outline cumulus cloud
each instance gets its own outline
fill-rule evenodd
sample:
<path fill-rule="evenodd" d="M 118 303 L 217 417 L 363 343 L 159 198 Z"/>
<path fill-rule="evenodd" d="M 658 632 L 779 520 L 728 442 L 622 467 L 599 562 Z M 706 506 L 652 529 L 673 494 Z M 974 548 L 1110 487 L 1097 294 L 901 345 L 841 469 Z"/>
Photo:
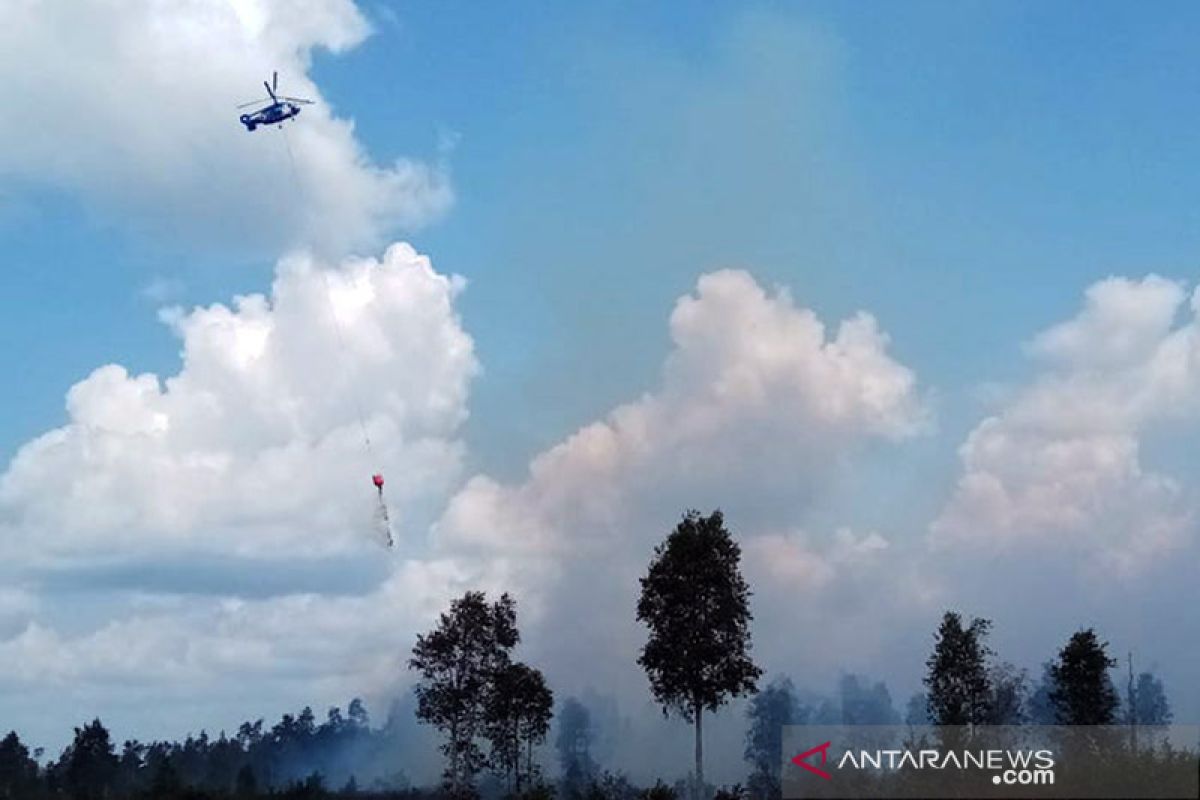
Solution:
<path fill-rule="evenodd" d="M 837 529 L 825 553 L 814 549 L 803 532 L 771 534 L 761 535 L 747 545 L 747 560 L 754 569 L 770 579 L 800 591 L 810 591 L 823 588 L 837 578 L 840 567 L 861 563 L 882 556 L 889 546 L 889 542 L 875 531 L 861 536 L 848 528 Z"/>
<path fill-rule="evenodd" d="M 282 260 L 269 295 L 238 296 L 232 304 L 163 311 L 163 318 L 181 340 L 182 367 L 176 375 L 133 374 L 116 363 L 100 367 L 67 392 L 68 423 L 24 445 L 0 478 L 0 516 L 5 550 L 43 558 L 80 558 L 121 554 L 198 551 L 252 555 L 338 552 L 368 540 L 372 514 L 370 473 L 377 468 L 386 472 L 389 496 L 405 510 L 433 505 L 457 478 L 462 451 L 457 431 L 465 419 L 468 386 L 477 369 L 471 338 L 463 331 L 453 305 L 463 280 L 440 275 L 408 245 L 397 244 L 380 259 L 349 259 L 332 268 L 301 254 Z"/>
<path fill-rule="evenodd" d="M 442 275 L 408 245 L 396 243 L 379 258 L 349 258 L 331 265 L 302 253 L 281 260 L 270 291 L 204 307 L 166 309 L 161 318 L 180 339 L 182 365 L 174 375 L 135 374 L 115 363 L 100 367 L 68 390 L 66 423 L 23 445 L 0 477 L 0 576 L 14 588 L 0 592 L 0 662 L 14 666 L 0 678 L 0 696 L 10 699 L 37 697 L 47 706 L 62 691 L 116 724 L 135 722 L 152 735 L 175 735 L 187 698 L 208 697 L 204 709 L 190 709 L 188 724 L 230 725 L 242 714 L 275 714 L 303 703 L 334 703 L 362 693 L 382 704 L 405 676 L 397 664 L 415 632 L 467 587 L 497 588 L 448 559 L 421 558 L 426 530 L 460 480 L 469 386 L 478 369 L 472 339 L 463 329 L 454 306 L 464 280 Z M 373 470 L 383 471 L 400 541 L 397 552 L 387 551 L 375 540 Z M 71 720 L 34 715 L 31 733 L 58 737 Z M 140 711 L 149 697 L 178 712 L 154 724 Z"/>
<path fill-rule="evenodd" d="M 942 576 L 926 559 L 918 546 L 899 531 L 890 539 L 875 531 L 857 531 L 843 526 L 831 534 L 801 528 L 764 532 L 744 542 L 744 572 L 755 593 L 753 599 L 756 633 L 756 649 L 761 663 L 776 672 L 801 676 L 809 686 L 832 683 L 847 670 L 878 674 L 884 669 L 890 680 L 905 679 L 911 663 L 919 663 L 919 656 L 899 669 L 880 666 L 914 650 L 914 631 L 925 627 L 945 605 L 950 591 Z"/>
<path fill-rule="evenodd" d="M 637 580 L 654 548 L 688 507 L 721 507 L 746 548 L 747 574 L 758 589 L 817 594 L 871 561 L 881 577 L 891 569 L 879 555 L 888 545 L 881 535 L 841 532 L 802 543 L 777 533 L 800 521 L 847 460 L 872 442 L 899 441 L 921 432 L 927 420 L 913 372 L 888 354 L 888 339 L 870 315 L 858 314 L 829 331 L 813 311 L 796 305 L 786 290 L 767 291 L 745 272 L 729 270 L 701 276 L 694 293 L 680 298 L 670 318 L 671 349 L 659 387 L 586 426 L 532 460 L 527 478 L 515 485 L 476 475 L 453 499 L 435 531 L 439 552 L 484 554 L 479 569 L 504 575 L 538 625 L 530 640 L 561 685 L 642 686 L 631 658 L 642 636 L 634 621 Z M 771 651 L 793 657 L 787 638 Z"/>
<path fill-rule="evenodd" d="M 480 475 L 462 483 L 460 430 L 477 361 L 453 308 L 462 281 L 440 275 L 407 245 L 395 245 L 379 260 L 350 258 L 333 267 L 300 255 L 281 261 L 271 293 L 163 315 L 182 343 L 182 367 L 174 376 L 136 375 L 117 365 L 103 366 L 69 390 L 67 423 L 23 446 L 0 480 L 0 541 L 31 594 L 9 597 L 0 660 L 22 665 L 0 680 L 0 692 L 102 689 L 102 698 L 203 693 L 214 701 L 197 722 L 230 724 L 216 715 L 232 675 L 240 686 L 270 680 L 271 691 L 232 708 L 272 713 L 289 703 L 342 701 L 353 692 L 386 698 L 408 680 L 397 664 L 415 636 L 451 598 L 469 587 L 517 594 L 526 651 L 564 692 L 595 684 L 625 697 L 644 698 L 644 681 L 631 660 L 641 640 L 633 613 L 638 578 L 653 548 L 688 506 L 722 506 L 745 549 L 746 576 L 765 599 L 764 632 L 797 621 L 790 600 L 804 596 L 803 619 L 820 619 L 834 603 L 847 615 L 866 608 L 852 596 L 887 585 L 897 614 L 921 599 L 890 560 L 895 547 L 878 532 L 799 533 L 795 527 L 848 458 L 873 442 L 896 442 L 921 432 L 926 417 L 913 372 L 888 354 L 888 339 L 871 317 L 861 313 L 830 329 L 782 290 L 767 291 L 744 271 L 704 275 L 669 317 L 672 345 L 659 385 L 533 459 L 527 479 L 513 485 Z M 372 497 L 358 414 L 360 407 L 393 504 L 406 518 L 399 559 L 370 572 L 345 560 L 358 554 L 379 562 L 367 531 Z M 103 601 L 83 618 L 69 620 L 31 603 L 47 589 Z M 794 640 L 763 633 L 759 640 L 766 659 L 795 664 Z M 427 552 L 414 515 L 423 504 L 436 522 Z M 314 555 L 339 576 L 323 579 L 297 564 Z M 248 591 L 239 562 L 266 576 Z M 824 658 L 830 670 L 854 647 Z"/>
<path fill-rule="evenodd" d="M 89 0 L 67 4 L 19 1 L 0 5 L 0 132 L 0 181 L 48 184 L 83 197 L 97 216 L 163 240 L 185 237 L 191 244 L 272 252 L 298 244 L 338 251 L 377 244 L 391 228 L 420 226 L 446 211 L 453 198 L 444 166 L 406 159 L 383 165 L 373 163 L 354 136 L 353 122 L 338 117 L 307 74 L 314 50 L 344 54 L 369 35 L 369 25 L 351 0 L 191 0 L 179 3 Z M 236 104 L 263 96 L 262 80 L 278 69 L 281 92 L 316 99 L 285 132 L 267 128 L 248 135 L 237 120 Z"/>
<path fill-rule="evenodd" d="M 998 549 L 1035 545 L 1081 552 L 1098 564 L 1129 572 L 1140 568 L 1186 541 L 1195 522 L 1194 498 L 1175 479 L 1144 467 L 1141 456 L 1143 438 L 1157 424 L 1194 422 L 1200 396 L 1200 294 L 1189 298 L 1182 285 L 1152 275 L 1139 281 L 1111 277 L 1088 288 L 1082 310 L 1075 317 L 1038 335 L 1027 349 L 1042 367 L 1038 375 L 972 431 L 960 449 L 963 471 L 951 500 L 931 528 L 934 544 L 970 543 Z"/>
<path fill-rule="evenodd" d="M 669 321 L 673 345 L 659 389 L 612 411 L 605 419 L 588 425 L 532 460 L 527 481 L 511 487 L 478 475 L 456 496 L 438 529 L 441 543 L 548 552 L 608 547 L 631 506 L 664 505 L 676 509 L 725 497 L 779 502 L 808 496 L 830 473 L 830 467 L 869 439 L 901 439 L 919 432 L 925 419 L 913 372 L 887 354 L 888 341 L 873 318 L 863 313 L 845 321 L 831 335 L 812 311 L 796 307 L 786 290 L 769 294 L 746 272 L 729 270 L 702 276 L 694 294 L 680 298 Z"/>

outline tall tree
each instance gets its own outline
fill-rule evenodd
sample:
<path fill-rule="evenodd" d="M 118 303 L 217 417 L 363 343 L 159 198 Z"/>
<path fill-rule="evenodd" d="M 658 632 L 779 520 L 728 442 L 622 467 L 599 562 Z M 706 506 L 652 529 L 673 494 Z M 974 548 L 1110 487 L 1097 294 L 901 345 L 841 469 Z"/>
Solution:
<path fill-rule="evenodd" d="M 475 776 L 487 762 L 476 740 L 483 735 L 487 719 L 487 706 L 494 676 L 509 664 L 510 652 L 519 640 L 514 601 L 506 594 L 490 605 L 482 592 L 467 592 L 463 597 L 452 602 L 449 611 L 442 614 L 435 629 L 418 637 L 408 666 L 421 676 L 415 691 L 418 701 L 416 713 L 419 721 L 436 726 L 447 738 L 441 749 L 447 758 L 446 782 L 454 797 L 473 792 Z"/>
<path fill-rule="evenodd" d="M 1074 633 L 1049 668 L 1053 686 L 1048 697 L 1054 710 L 1056 722 L 1062 725 L 1110 725 L 1115 721 L 1119 698 L 1108 671 L 1118 663 L 1107 654 L 1107 643 L 1099 640 L 1093 629 L 1089 628 Z"/>
<path fill-rule="evenodd" d="M 519 738 L 525 748 L 525 777 L 532 782 L 538 776 L 533 756 L 534 748 L 544 743 L 549 732 L 554 706 L 553 693 L 546 683 L 543 675 L 539 670 L 530 669 L 528 679 L 521 683 L 522 710 L 518 727 Z"/>
<path fill-rule="evenodd" d="M 839 679 L 839 691 L 842 725 L 897 725 L 901 720 L 899 713 L 895 710 L 889 691 L 885 683 L 881 682 L 872 683 L 865 677 L 847 673 Z"/>
<path fill-rule="evenodd" d="M 990 717 L 991 686 L 987 662 L 991 652 L 985 643 L 991 624 L 987 619 L 974 619 L 964 626 L 960 613 L 946 611 L 936 634 L 934 651 L 926 661 L 927 671 L 924 681 L 928 693 L 929 717 L 934 725 L 955 726 L 987 724 Z"/>
<path fill-rule="evenodd" d="M 131 796 L 142 787 L 144 760 L 147 748 L 141 743 L 135 740 L 128 740 L 124 742 L 118 764 L 118 774 L 116 782 L 116 793 L 120 796 Z"/>
<path fill-rule="evenodd" d="M 248 762 L 242 766 L 237 772 L 235 780 L 234 793 L 237 798 L 254 798 L 258 793 L 258 782 L 254 770 Z"/>
<path fill-rule="evenodd" d="M 925 726 L 931 724 L 931 720 L 929 714 L 929 705 L 927 695 L 923 692 L 915 692 L 909 699 L 906 705 L 905 716 L 904 721 L 906 725 L 913 726 Z"/>
<path fill-rule="evenodd" d="M 221 731 L 217 739 L 211 745 L 208 754 L 207 761 L 203 769 L 203 783 L 209 789 L 223 792 L 229 790 L 234 784 L 237 770 L 241 763 L 244 755 L 236 742 L 228 737 L 225 732 Z"/>
<path fill-rule="evenodd" d="M 1043 662 L 1041 676 L 1037 685 L 1029 695 L 1026 706 L 1027 714 L 1030 722 L 1035 725 L 1054 725 L 1056 721 L 1054 708 L 1050 700 L 1050 695 L 1054 687 L 1051 662 Z"/>
<path fill-rule="evenodd" d="M 582 702 L 572 696 L 563 703 L 557 715 L 557 731 L 555 742 L 565 796 L 572 797 L 595 776 L 596 768 L 592 753 L 592 748 L 595 735 L 589 710 Z"/>
<path fill-rule="evenodd" d="M 641 578 L 641 594 L 637 608 L 637 619 L 647 625 L 650 634 L 638 660 L 648 675 L 653 693 L 666 714 L 673 711 L 693 722 L 695 733 L 695 783 L 697 797 L 704 787 L 702 717 L 704 710 L 715 711 L 731 697 L 754 692 L 761 671 L 750 658 L 752 616 L 749 606 L 750 591 L 740 572 L 740 549 L 725 526 L 720 510 L 706 516 L 690 510 L 665 541 L 657 547 L 645 577 Z"/>
<path fill-rule="evenodd" d="M 805 723 L 804 710 L 797 698 L 790 678 L 782 677 L 776 679 L 752 697 L 747 707 L 747 719 L 749 723 L 745 739 L 744 760 L 750 764 L 752 770 L 748 783 L 750 795 L 759 800 L 768 800 L 779 797 L 781 792 L 780 776 L 783 726 Z"/>
<path fill-rule="evenodd" d="M 98 718 L 80 728 L 76 728 L 73 742 L 68 746 L 60 759 L 68 789 L 76 800 L 91 800 L 105 797 L 112 789 L 117 775 L 118 761 L 110 734 Z"/>
<path fill-rule="evenodd" d="M 1028 677 L 1025 670 L 1019 669 L 1010 663 L 1005 662 L 991 666 L 988 671 L 991 694 L 988 711 L 990 725 L 1010 726 L 1021 725 L 1028 721 Z"/>
<path fill-rule="evenodd" d="M 1144 726 L 1158 726 L 1169 725 L 1174 717 L 1162 681 L 1152 673 L 1144 671 L 1138 674 L 1132 690 L 1132 701 L 1127 712 L 1127 723 Z"/>
<path fill-rule="evenodd" d="M 32 757 L 29 750 L 21 741 L 16 732 L 11 732 L 0 740 L 0 799 L 9 800 L 32 796 L 38 777 L 38 764 Z"/>
<path fill-rule="evenodd" d="M 553 710 L 553 694 L 546 684 L 541 672 L 522 663 L 512 663 L 500 669 L 493 679 L 487 705 L 487 736 L 490 741 L 494 766 L 510 778 L 510 787 L 520 794 L 525 781 L 534 778 L 533 748 L 546 739 Z"/>
<path fill-rule="evenodd" d="M 370 722 L 370 718 L 363 702 L 360 698 L 353 698 L 349 704 L 347 712 L 348 720 L 352 727 L 360 731 L 365 731 L 369 728 Z"/>

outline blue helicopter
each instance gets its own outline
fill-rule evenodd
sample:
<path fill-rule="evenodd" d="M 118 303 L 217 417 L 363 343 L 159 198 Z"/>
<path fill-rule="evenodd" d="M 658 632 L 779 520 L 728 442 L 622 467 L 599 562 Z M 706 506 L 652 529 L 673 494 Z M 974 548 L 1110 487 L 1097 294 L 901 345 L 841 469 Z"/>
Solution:
<path fill-rule="evenodd" d="M 267 104 L 261 108 L 248 114 L 243 114 L 238 118 L 248 131 L 252 132 L 260 125 L 281 124 L 287 120 L 297 116 L 301 112 L 300 104 L 312 104 L 313 100 L 277 95 L 277 72 L 274 72 L 270 83 L 263 81 L 269 97 L 236 106 L 239 108 Z"/>

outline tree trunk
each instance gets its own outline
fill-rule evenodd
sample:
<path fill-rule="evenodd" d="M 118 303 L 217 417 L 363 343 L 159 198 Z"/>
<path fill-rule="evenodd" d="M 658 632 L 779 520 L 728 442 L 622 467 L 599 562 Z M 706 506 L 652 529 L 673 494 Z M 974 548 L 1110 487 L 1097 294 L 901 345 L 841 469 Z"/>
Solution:
<path fill-rule="evenodd" d="M 458 767 L 459 758 L 458 749 L 458 728 L 457 721 L 451 722 L 450 731 L 451 748 L 450 755 L 450 780 L 452 793 L 456 798 L 458 794 L 458 778 L 459 780 Z"/>
<path fill-rule="evenodd" d="M 518 723 L 514 721 L 510 732 L 512 737 L 510 743 L 511 747 L 512 763 L 510 769 L 510 790 L 512 787 L 512 778 L 515 777 L 515 792 L 518 796 L 521 792 L 522 780 L 520 750 L 520 741 L 518 727 Z"/>
<path fill-rule="evenodd" d="M 533 778 L 532 765 L 533 739 L 531 736 L 527 742 L 526 774 L 530 782 L 532 786 L 532 776 Z"/>
<path fill-rule="evenodd" d="M 694 796 L 695 800 L 704 800 L 703 796 L 704 790 L 703 759 L 702 720 L 702 705 L 697 701 L 695 705 L 694 719 L 695 723 L 695 785 Z"/>
<path fill-rule="evenodd" d="M 1127 700 L 1128 711 L 1127 714 L 1127 720 L 1129 727 L 1131 752 L 1136 756 L 1138 748 L 1137 735 L 1137 729 L 1138 721 L 1136 715 L 1136 700 L 1132 656 L 1131 650 L 1128 655 L 1128 677 Z"/>

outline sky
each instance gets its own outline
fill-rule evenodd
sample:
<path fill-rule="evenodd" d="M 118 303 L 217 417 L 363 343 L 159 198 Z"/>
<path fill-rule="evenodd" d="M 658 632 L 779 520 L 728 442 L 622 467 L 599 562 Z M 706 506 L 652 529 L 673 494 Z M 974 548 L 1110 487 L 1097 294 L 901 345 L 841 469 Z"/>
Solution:
<path fill-rule="evenodd" d="M 517 596 L 527 657 L 563 696 L 593 688 L 636 717 L 649 700 L 634 659 L 644 635 L 632 620 L 638 573 L 685 508 L 722 508 L 741 543 L 755 605 L 755 651 L 768 671 L 820 690 L 847 669 L 887 680 L 899 705 L 917 686 L 933 628 L 946 607 L 994 619 L 997 653 L 1034 673 L 1077 627 L 1095 626 L 1113 650 L 1162 675 L 1181 721 L 1200 718 L 1195 575 L 1200 401 L 1199 162 L 1195 7 L 1010 3 L 804 4 L 492 4 L 266 0 L 86 3 L 14 3 L 0 11 L 0 370 L 9 375 L 0 425 L 0 724 L 53 749 L 83 720 L 99 714 L 124 738 L 173 736 L 363 695 L 379 709 L 409 690 L 404 654 L 450 598 L 476 587 Z M 317 100 L 284 128 L 245 132 L 236 114 L 274 69 L 284 92 Z M 370 474 L 384 472 L 398 547 L 380 549 Z"/>

